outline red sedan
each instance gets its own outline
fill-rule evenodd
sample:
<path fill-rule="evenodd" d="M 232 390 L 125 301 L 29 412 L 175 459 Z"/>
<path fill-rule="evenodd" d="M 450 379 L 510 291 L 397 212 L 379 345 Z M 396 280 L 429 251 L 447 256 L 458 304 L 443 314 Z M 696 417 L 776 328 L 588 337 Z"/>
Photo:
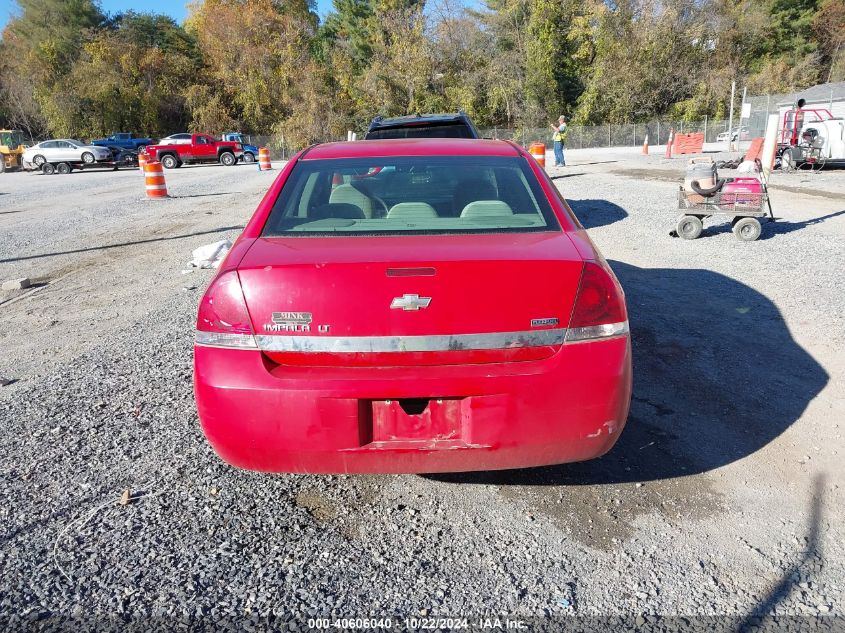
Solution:
<path fill-rule="evenodd" d="M 292 158 L 264 198 L 202 298 L 196 323 L 195 390 L 201 424 L 210 443 L 225 461 L 243 468 L 272 472 L 355 473 L 441 472 L 516 468 L 585 460 L 601 456 L 615 444 L 627 418 L 631 392 L 631 352 L 626 308 L 620 284 L 541 167 L 521 148 L 505 141 L 424 139 L 324 144 L 308 149 Z"/>

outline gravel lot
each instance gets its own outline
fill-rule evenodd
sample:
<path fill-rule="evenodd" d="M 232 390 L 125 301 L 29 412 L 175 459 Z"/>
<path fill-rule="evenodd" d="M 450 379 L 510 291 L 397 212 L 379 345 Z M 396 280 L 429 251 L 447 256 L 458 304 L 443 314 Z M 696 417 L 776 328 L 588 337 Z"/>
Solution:
<path fill-rule="evenodd" d="M 629 303 L 635 362 L 634 400 L 627 428 L 612 453 L 594 462 L 513 472 L 427 476 L 276 476 L 237 471 L 216 458 L 198 427 L 191 386 L 193 319 L 209 271 L 182 272 L 193 248 L 237 234 L 274 176 L 248 167 L 187 167 L 167 174 L 172 200 L 146 201 L 138 171 L 75 173 L 65 177 L 15 173 L 0 176 L 0 281 L 27 276 L 39 282 L 33 290 L 0 292 L 0 376 L 15 380 L 0 389 L 0 625 L 10 630 L 128 623 L 171 630 L 180 621 L 207 628 L 262 629 L 270 616 L 306 629 L 309 616 L 391 617 L 507 615 L 531 623 L 562 623 L 565 616 L 618 616 L 631 626 L 741 629 L 755 615 L 803 616 L 779 624 L 843 631 L 843 413 L 845 409 L 845 300 L 840 279 L 845 266 L 845 199 L 838 195 L 845 172 L 775 178 L 772 199 L 779 222 L 764 226 L 763 240 L 747 244 L 735 240 L 728 224 L 707 223 L 704 237 L 692 242 L 669 237 L 682 162 L 624 152 L 569 151 L 570 166 L 551 174 L 623 282 Z"/>

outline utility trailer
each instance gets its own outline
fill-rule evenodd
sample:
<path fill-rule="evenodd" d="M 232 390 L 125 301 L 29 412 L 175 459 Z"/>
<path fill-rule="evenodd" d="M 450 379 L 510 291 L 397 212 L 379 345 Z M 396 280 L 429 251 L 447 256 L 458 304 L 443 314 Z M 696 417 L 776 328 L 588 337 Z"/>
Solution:
<path fill-rule="evenodd" d="M 93 169 L 109 169 L 113 171 L 118 171 L 121 167 L 134 168 L 138 167 L 137 157 L 133 160 L 116 160 L 91 164 L 80 161 L 43 162 L 40 168 L 41 173 L 45 175 L 62 174 L 69 174 L 75 170 L 82 171 L 84 170 L 89 171 Z"/>

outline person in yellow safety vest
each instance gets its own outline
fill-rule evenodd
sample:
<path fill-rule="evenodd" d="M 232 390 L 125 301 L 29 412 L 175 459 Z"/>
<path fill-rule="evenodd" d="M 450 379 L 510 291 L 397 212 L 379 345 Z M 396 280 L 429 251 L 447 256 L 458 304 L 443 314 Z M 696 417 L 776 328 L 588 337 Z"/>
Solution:
<path fill-rule="evenodd" d="M 554 132 L 553 136 L 555 163 L 555 167 L 565 166 L 564 148 L 567 132 L 567 125 L 565 116 L 561 115 L 558 120 L 558 125 L 551 124 L 551 127 Z"/>

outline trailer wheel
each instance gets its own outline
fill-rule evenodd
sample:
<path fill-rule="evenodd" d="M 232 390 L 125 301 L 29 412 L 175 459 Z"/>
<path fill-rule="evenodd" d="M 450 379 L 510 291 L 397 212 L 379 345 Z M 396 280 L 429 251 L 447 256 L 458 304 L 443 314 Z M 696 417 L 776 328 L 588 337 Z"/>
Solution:
<path fill-rule="evenodd" d="M 735 219 L 733 223 L 733 233 L 739 240 L 748 242 L 757 240 L 761 234 L 762 228 L 758 220 L 753 217 L 743 217 L 745 218 Z"/>
<path fill-rule="evenodd" d="M 679 237 L 684 239 L 691 240 L 698 238 L 701 234 L 703 230 L 703 225 L 701 220 L 698 216 L 686 215 L 677 220 L 676 231 Z"/>
<path fill-rule="evenodd" d="M 65 162 L 61 162 L 56 165 L 56 171 L 58 174 L 65 175 L 69 174 L 71 171 L 71 166 Z"/>
<path fill-rule="evenodd" d="M 43 174 L 48 175 L 52 175 L 56 172 L 55 166 L 51 163 L 47 162 L 43 162 L 41 166 L 41 170 Z"/>

